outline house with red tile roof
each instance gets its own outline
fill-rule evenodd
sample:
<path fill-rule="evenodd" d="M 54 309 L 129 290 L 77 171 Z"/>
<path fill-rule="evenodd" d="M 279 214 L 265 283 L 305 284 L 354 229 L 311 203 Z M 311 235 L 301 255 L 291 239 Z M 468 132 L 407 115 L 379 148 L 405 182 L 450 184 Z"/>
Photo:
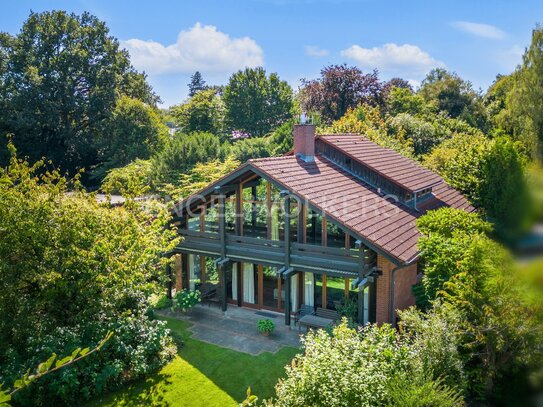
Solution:
<path fill-rule="evenodd" d="M 176 204 L 172 211 L 174 222 L 184 239 L 175 250 L 176 259 L 170 293 L 186 288 L 201 291 L 203 300 L 214 302 L 226 312 L 229 306 L 244 307 L 283 313 L 287 326 L 293 322 L 313 326 L 325 326 L 341 314 L 348 314 L 361 324 L 395 322 L 397 310 L 415 304 L 411 286 L 417 283 L 419 275 L 418 262 L 419 257 L 417 219 L 429 210 L 447 206 L 471 211 L 475 210 L 463 195 L 448 185 L 440 176 L 392 150 L 380 146 L 358 134 L 315 135 L 315 125 L 301 124 L 294 127 L 294 149 L 285 156 L 250 160 L 231 173 L 193 195 Z"/>

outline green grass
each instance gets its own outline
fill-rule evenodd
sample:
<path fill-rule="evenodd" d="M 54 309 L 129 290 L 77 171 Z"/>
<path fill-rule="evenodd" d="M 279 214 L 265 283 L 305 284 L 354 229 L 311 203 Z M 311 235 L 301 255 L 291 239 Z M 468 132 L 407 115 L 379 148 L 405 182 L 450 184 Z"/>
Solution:
<path fill-rule="evenodd" d="M 275 354 L 266 352 L 256 356 L 238 352 L 199 341 L 190 337 L 191 333 L 186 329 L 190 326 L 189 322 L 163 317 L 174 335 L 184 340 L 184 346 L 179 351 L 175 359 L 155 374 L 144 380 L 136 382 L 123 388 L 116 392 L 94 400 L 90 406 L 216 406 L 236 406 L 245 398 L 247 386 L 262 400 L 273 395 L 275 384 L 278 378 L 284 376 L 284 368 L 299 350 L 292 348 L 283 348 Z"/>

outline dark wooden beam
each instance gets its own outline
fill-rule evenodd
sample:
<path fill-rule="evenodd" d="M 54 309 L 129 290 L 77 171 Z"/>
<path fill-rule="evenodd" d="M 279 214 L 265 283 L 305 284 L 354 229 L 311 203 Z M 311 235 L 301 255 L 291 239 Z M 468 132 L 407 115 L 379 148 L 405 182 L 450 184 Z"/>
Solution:
<path fill-rule="evenodd" d="M 290 242 L 290 197 L 287 191 L 282 191 L 281 193 L 283 197 L 284 209 L 284 244 L 285 256 L 284 263 L 286 268 L 290 268 L 290 249 L 291 251 Z"/>
<path fill-rule="evenodd" d="M 243 234 L 243 208 L 242 204 L 243 194 L 243 186 L 241 183 L 236 186 L 235 209 L 235 231 L 237 235 L 242 236 Z"/>
<path fill-rule="evenodd" d="M 168 299 L 172 299 L 173 282 L 172 281 L 172 272 L 171 265 L 169 262 L 166 266 L 166 274 L 168 279 L 167 290 L 167 297 Z"/>
<path fill-rule="evenodd" d="M 218 193 L 218 206 L 219 228 L 219 236 L 221 251 L 221 258 L 227 258 L 226 249 L 226 214 L 225 216 L 226 209 L 225 200 L 225 196 L 220 189 L 221 188 L 216 188 L 216 192 Z"/>
<path fill-rule="evenodd" d="M 236 269 L 237 275 L 237 304 L 240 308 L 242 305 L 242 285 L 243 287 L 242 280 L 242 271 L 243 263 L 239 262 L 237 264 L 237 271 Z"/>

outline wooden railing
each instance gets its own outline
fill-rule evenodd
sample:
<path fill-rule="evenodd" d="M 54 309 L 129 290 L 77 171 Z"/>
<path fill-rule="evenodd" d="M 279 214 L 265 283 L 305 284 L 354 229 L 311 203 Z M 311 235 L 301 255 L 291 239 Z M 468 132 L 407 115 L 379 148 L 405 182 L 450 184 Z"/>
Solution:
<path fill-rule="evenodd" d="M 358 252 L 352 250 L 348 252 L 343 248 L 326 247 L 292 242 L 290 246 L 290 264 L 296 270 L 314 272 L 347 277 L 356 277 L 359 266 Z M 285 258 L 285 242 L 281 241 L 226 234 L 226 256 L 233 261 L 237 261 L 283 267 Z M 209 257 L 218 258 L 221 254 L 221 241 L 218 233 L 204 232 L 189 230 L 180 230 L 179 232 L 184 238 L 176 250 L 180 252 L 205 255 Z"/>

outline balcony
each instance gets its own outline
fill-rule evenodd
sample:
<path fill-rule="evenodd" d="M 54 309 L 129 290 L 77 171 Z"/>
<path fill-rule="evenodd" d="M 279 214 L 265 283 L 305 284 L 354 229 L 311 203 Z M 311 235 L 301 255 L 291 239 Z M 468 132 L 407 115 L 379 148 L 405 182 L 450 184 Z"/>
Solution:
<path fill-rule="evenodd" d="M 360 253 L 357 249 L 348 251 L 344 248 L 327 247 L 290 242 L 290 266 L 298 271 L 317 273 L 340 277 L 356 278 L 360 267 Z M 274 267 L 281 267 L 285 265 L 285 241 L 235 235 L 226 233 L 225 248 L 226 257 L 233 261 L 266 265 Z M 179 233 L 185 239 L 176 247 L 176 252 L 198 254 L 214 258 L 220 258 L 222 252 L 221 241 L 219 233 L 213 232 L 204 232 L 184 229 L 180 229 Z"/>

